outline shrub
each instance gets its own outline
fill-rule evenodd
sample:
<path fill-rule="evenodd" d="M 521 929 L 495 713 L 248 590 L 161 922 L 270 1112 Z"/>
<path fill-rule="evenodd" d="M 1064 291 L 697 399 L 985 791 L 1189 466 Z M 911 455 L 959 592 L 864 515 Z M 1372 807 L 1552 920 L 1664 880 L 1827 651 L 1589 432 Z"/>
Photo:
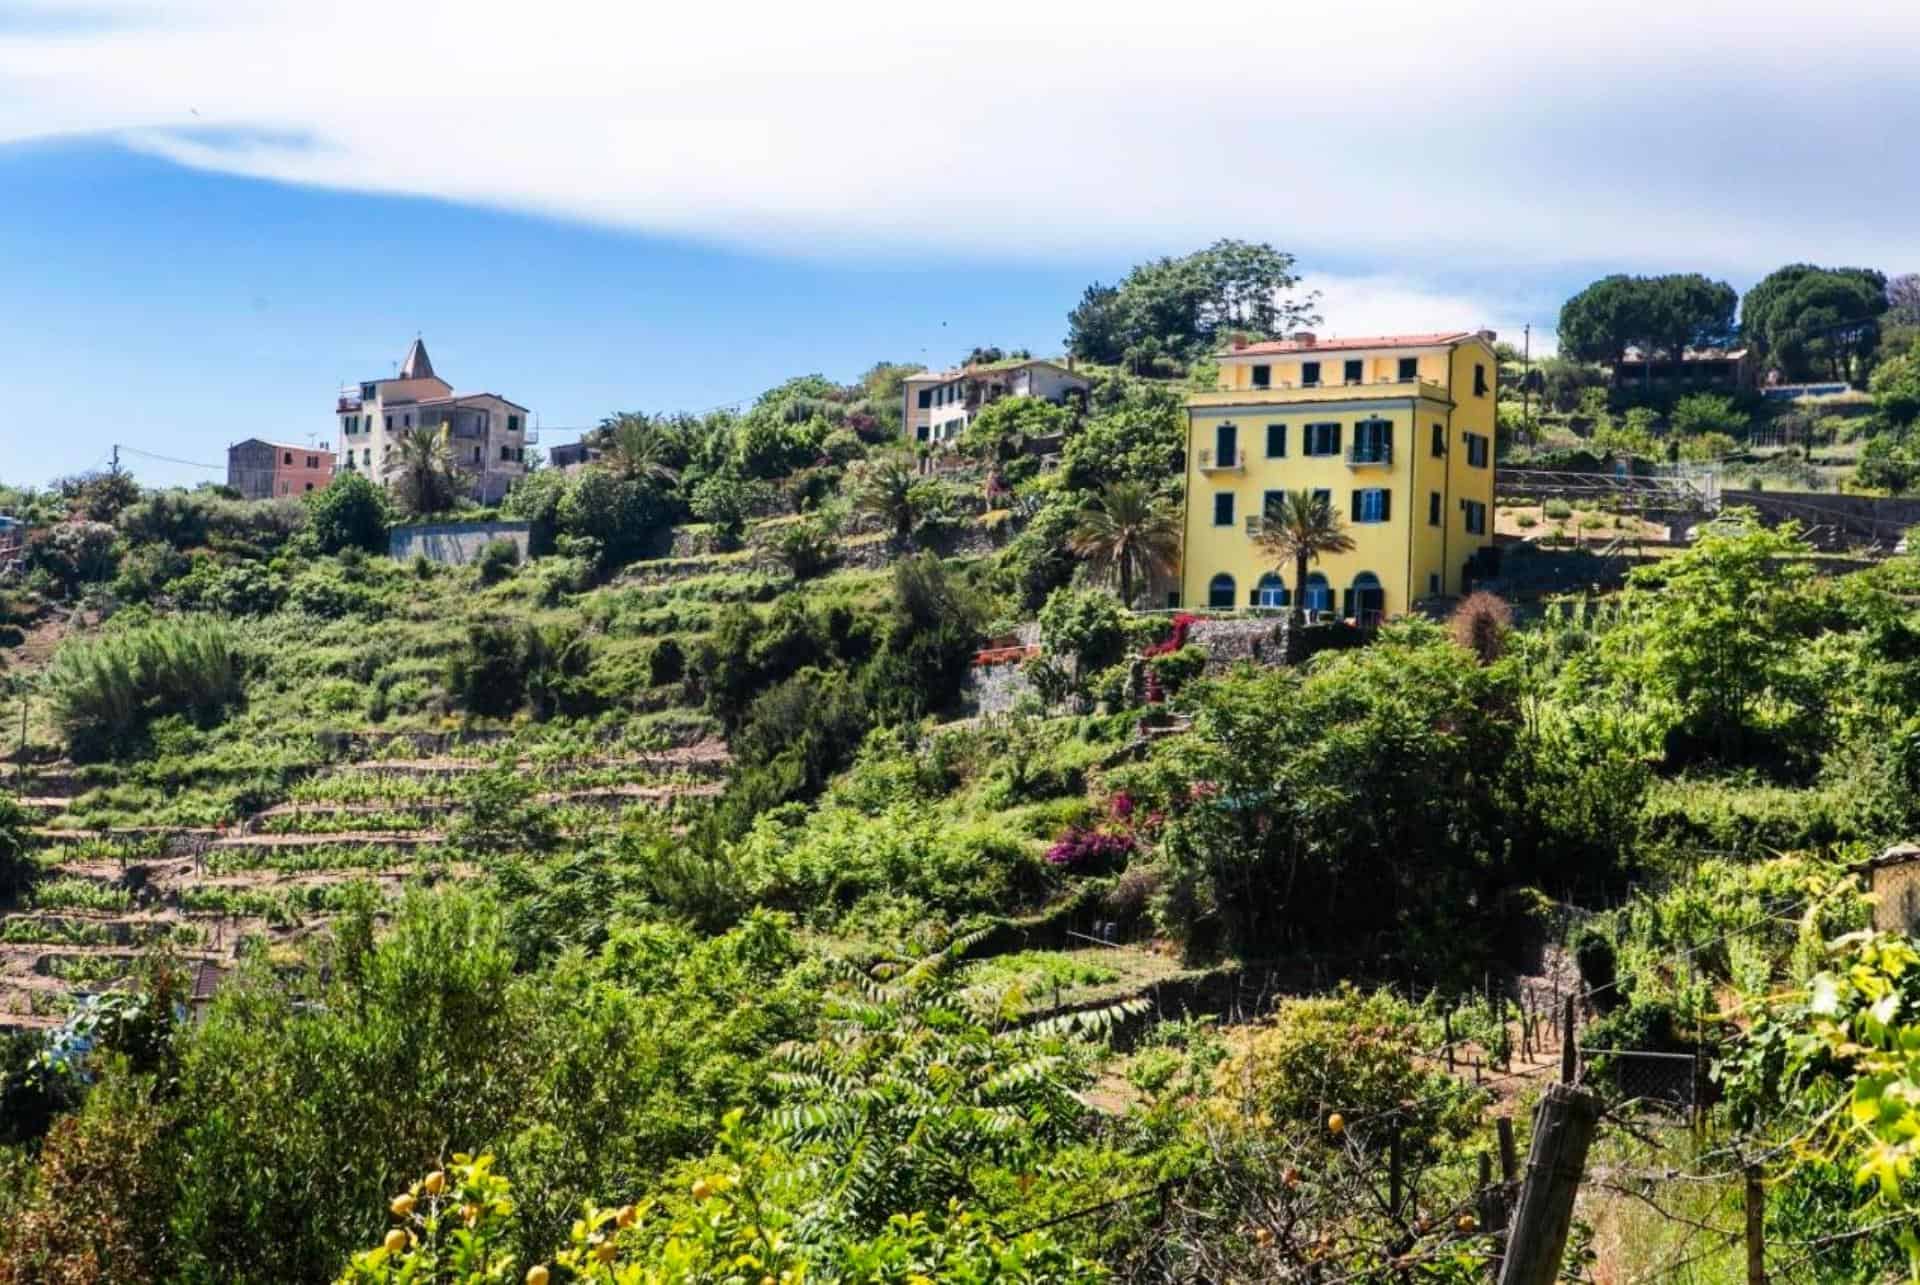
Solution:
<path fill-rule="evenodd" d="M 837 548 L 831 532 L 818 522 L 800 522 L 787 527 L 770 543 L 774 554 L 796 580 L 806 580 L 820 575 L 832 565 L 837 553 Z"/>
<path fill-rule="evenodd" d="M 1574 943 L 1574 955 L 1581 979 L 1601 1011 L 1609 1011 L 1619 1000 L 1616 950 L 1611 936 L 1598 928 L 1588 927 L 1580 932 Z"/>
<path fill-rule="evenodd" d="M 1122 867 L 1134 850 L 1135 841 L 1132 835 L 1123 831 L 1108 829 L 1072 827 L 1052 844 L 1044 857 L 1049 864 L 1078 873 L 1091 874 L 1110 873 Z"/>
<path fill-rule="evenodd" d="M 1504 599 L 1486 591 L 1478 591 L 1471 594 L 1458 605 L 1450 620 L 1450 629 L 1455 642 L 1475 654 L 1483 665 L 1491 664 L 1504 654 L 1513 620 L 1511 608 Z"/>
<path fill-rule="evenodd" d="M 1547 499 L 1542 507 L 1544 515 L 1549 519 L 1557 521 L 1564 521 L 1571 518 L 1573 513 L 1572 505 L 1568 501 L 1558 498 Z"/>
<path fill-rule="evenodd" d="M 38 534 L 29 547 L 29 561 L 37 568 L 44 570 L 59 587 L 70 593 L 83 584 L 103 582 L 112 578 L 118 564 L 117 533 L 110 524 L 95 521 L 69 520 Z"/>
<path fill-rule="evenodd" d="M 58 651 L 45 676 L 54 720 L 77 756 L 97 756 L 159 714 L 186 714 L 205 725 L 242 697 L 243 663 L 229 630 L 215 621 L 166 621 L 93 640 L 71 640 Z"/>
<path fill-rule="evenodd" d="M 655 645 L 648 658 L 648 675 L 651 686 L 661 686 L 677 682 L 683 677 L 685 670 L 685 657 L 683 649 L 676 639 L 669 637 L 663 639 Z"/>
<path fill-rule="evenodd" d="M 348 548 L 357 548 L 372 553 L 383 553 L 387 550 L 390 518 L 386 493 L 360 472 L 342 471 L 324 488 L 306 496 L 309 529 L 322 553 L 334 554 Z"/>
<path fill-rule="evenodd" d="M 1116 663 L 1122 658 L 1127 638 L 1127 616 L 1115 595 L 1106 592 L 1060 589 L 1050 595 L 1039 616 L 1041 637 L 1049 653 L 1072 657 L 1080 674 L 1089 674 Z"/>
<path fill-rule="evenodd" d="M 500 538 L 489 541 L 483 548 L 476 562 L 481 585 L 493 585 L 507 578 L 518 567 L 520 558 L 518 545 L 510 539 Z"/>

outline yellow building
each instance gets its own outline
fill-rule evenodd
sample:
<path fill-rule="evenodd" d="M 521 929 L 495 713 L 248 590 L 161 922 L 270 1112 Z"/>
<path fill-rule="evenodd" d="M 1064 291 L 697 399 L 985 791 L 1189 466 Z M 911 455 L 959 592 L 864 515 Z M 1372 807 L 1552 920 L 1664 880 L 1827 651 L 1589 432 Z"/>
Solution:
<path fill-rule="evenodd" d="M 1320 558 L 1310 568 L 1306 608 L 1369 621 L 1405 612 L 1419 598 L 1462 593 L 1467 559 L 1491 544 L 1497 366 L 1490 331 L 1333 339 L 1302 332 L 1286 340 L 1237 345 L 1219 355 L 1220 389 L 1190 397 L 1181 603 L 1192 608 L 1292 606 L 1294 567 L 1277 565 L 1256 540 L 1267 501 L 1279 492 L 1304 488 L 1325 492 L 1356 544 L 1352 553 Z"/>

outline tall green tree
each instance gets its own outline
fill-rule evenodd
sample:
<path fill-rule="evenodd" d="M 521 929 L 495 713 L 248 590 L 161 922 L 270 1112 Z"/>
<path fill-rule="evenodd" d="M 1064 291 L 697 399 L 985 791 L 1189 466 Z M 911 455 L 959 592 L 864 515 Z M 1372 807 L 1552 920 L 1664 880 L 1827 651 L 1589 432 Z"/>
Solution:
<path fill-rule="evenodd" d="M 669 423 L 645 415 L 621 414 L 606 425 L 602 464 L 624 479 L 668 483 L 676 482 L 685 460 L 684 446 L 677 440 Z"/>
<path fill-rule="evenodd" d="M 1309 565 L 1321 557 L 1351 552 L 1355 545 L 1339 512 L 1328 499 L 1306 488 L 1282 493 L 1266 510 L 1257 543 L 1281 565 L 1291 562 L 1294 568 L 1294 618 L 1304 620 L 1305 590 Z"/>
<path fill-rule="evenodd" d="M 1821 377 L 1859 382 L 1866 378 L 1872 353 L 1878 345 L 1881 319 L 1889 308 L 1886 277 L 1876 270 L 1861 268 L 1826 268 L 1804 263 L 1782 267 L 1758 282 L 1741 300 L 1741 336 L 1767 360 L 1793 379 Z"/>
<path fill-rule="evenodd" d="M 1130 350 L 1155 349 L 1188 360 L 1214 348 L 1230 329 L 1268 335 L 1317 321 L 1317 294 L 1292 295 L 1299 284 L 1294 257 L 1267 244 L 1224 239 L 1186 256 L 1157 258 L 1135 266 L 1115 287 L 1091 285 L 1068 319 L 1068 348 L 1077 358 L 1114 364 Z"/>
<path fill-rule="evenodd" d="M 1122 605 L 1132 608 L 1136 589 L 1150 575 L 1170 573 L 1178 560 L 1181 539 L 1178 519 L 1171 506 L 1140 482 L 1124 481 L 1111 484 L 1083 505 L 1069 543 L 1074 552 L 1087 559 L 1098 575 L 1117 574 Z"/>
<path fill-rule="evenodd" d="M 1676 358 L 1689 347 L 1700 348 L 1728 343 L 1735 332 L 1735 313 L 1738 297 L 1730 285 L 1695 273 L 1645 277 L 1616 274 L 1598 280 L 1565 302 L 1560 315 L 1559 342 L 1563 354 L 1618 368 L 1628 348 L 1637 347 L 1650 356 L 1661 351 Z"/>

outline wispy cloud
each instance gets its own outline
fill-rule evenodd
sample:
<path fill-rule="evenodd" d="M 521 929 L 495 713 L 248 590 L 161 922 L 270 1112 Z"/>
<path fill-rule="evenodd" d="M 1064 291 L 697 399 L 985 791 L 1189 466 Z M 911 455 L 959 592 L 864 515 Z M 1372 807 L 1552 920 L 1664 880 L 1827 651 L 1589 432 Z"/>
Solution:
<path fill-rule="evenodd" d="M 188 165 L 335 188 L 420 194 L 729 244 L 824 255 L 942 252 L 1103 257 L 1243 235 L 1427 280 L 1433 265 L 1696 267 L 1740 275 L 1798 257 L 1920 268 L 1909 212 L 1920 202 L 1920 168 L 1897 164 L 1920 128 L 1920 94 L 1908 53 L 1920 42 L 1920 6 L 1832 0 L 1817 15 L 1784 0 L 1564 0 L 1352 1 L 1300 22 L 1263 9 L 1205 11 L 1090 0 L 945 8 L 888 3 L 683 5 L 485 0 L 37 0 L 27 20 L 0 29 L 0 141 L 99 133 Z M 1353 307 L 1397 315 L 1393 293 L 1376 283 Z"/>

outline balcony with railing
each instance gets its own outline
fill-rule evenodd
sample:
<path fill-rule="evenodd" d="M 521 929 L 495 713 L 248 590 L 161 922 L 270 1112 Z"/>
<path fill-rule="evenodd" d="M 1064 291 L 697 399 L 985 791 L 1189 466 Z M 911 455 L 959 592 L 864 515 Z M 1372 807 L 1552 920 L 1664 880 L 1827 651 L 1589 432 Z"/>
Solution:
<path fill-rule="evenodd" d="M 1267 385 L 1193 393 L 1189 398 L 1190 406 L 1229 405 L 1253 403 L 1266 404 L 1293 402 L 1309 403 L 1392 397 L 1418 397 L 1444 403 L 1452 402 L 1451 395 L 1443 385 L 1418 377 L 1406 379 L 1389 376 L 1365 381 L 1325 380 L 1308 384 L 1275 379 Z"/>
<path fill-rule="evenodd" d="M 1203 472 L 1243 470 L 1245 463 L 1245 452 L 1237 447 L 1223 451 L 1205 450 L 1200 451 L 1198 457 L 1198 469 Z"/>
<path fill-rule="evenodd" d="M 1351 468 L 1376 467 L 1391 468 L 1394 460 L 1391 441 L 1375 442 L 1358 441 L 1349 446 L 1345 453 L 1346 464 Z"/>

